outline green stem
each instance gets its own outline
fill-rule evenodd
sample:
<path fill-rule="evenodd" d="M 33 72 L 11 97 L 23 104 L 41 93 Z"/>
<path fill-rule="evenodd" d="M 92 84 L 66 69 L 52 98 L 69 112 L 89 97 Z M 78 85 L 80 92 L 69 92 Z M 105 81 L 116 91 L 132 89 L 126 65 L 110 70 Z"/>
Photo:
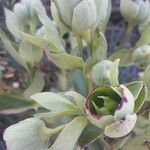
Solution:
<path fill-rule="evenodd" d="M 82 49 L 83 49 L 82 36 L 81 35 L 77 35 L 77 42 L 79 50 L 79 51 L 78 55 L 82 57 Z"/>
<path fill-rule="evenodd" d="M 88 86 L 88 91 L 89 93 L 92 92 L 93 88 L 93 82 L 90 75 L 87 76 Z"/>
<path fill-rule="evenodd" d="M 94 29 L 91 29 L 91 34 L 90 32 L 91 37 L 91 41 L 88 43 L 90 56 L 94 55 L 93 54 L 93 46 L 94 34 Z"/>
<path fill-rule="evenodd" d="M 60 80 L 60 86 L 62 91 L 66 91 L 67 77 L 67 71 L 65 69 L 61 69 L 61 75 L 62 73 Z"/>
<path fill-rule="evenodd" d="M 133 29 L 135 26 L 134 24 L 128 24 L 128 27 L 126 32 L 124 36 L 119 45 L 118 49 L 124 48 L 123 47 L 126 42 L 127 42 L 130 37 L 132 33 Z"/>

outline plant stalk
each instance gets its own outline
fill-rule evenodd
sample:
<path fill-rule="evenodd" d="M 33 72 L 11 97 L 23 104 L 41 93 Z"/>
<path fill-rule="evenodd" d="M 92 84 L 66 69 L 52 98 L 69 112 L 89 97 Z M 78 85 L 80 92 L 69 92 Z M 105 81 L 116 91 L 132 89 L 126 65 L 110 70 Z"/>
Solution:
<path fill-rule="evenodd" d="M 133 29 L 135 26 L 134 24 L 128 24 L 128 27 L 126 32 L 124 36 L 119 45 L 118 49 L 119 49 L 123 48 L 124 44 L 128 41 L 132 33 Z"/>

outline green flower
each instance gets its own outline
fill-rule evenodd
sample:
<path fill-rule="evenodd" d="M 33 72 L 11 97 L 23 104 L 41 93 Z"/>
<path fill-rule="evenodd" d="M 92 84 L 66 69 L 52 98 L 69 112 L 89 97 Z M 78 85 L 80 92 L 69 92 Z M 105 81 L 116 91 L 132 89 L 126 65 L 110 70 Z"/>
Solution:
<path fill-rule="evenodd" d="M 97 87 L 95 90 L 90 93 L 86 101 L 85 106 L 86 113 L 90 121 L 90 122 L 99 127 L 105 129 L 105 135 L 112 138 L 117 138 L 122 137 L 130 133 L 133 129 L 135 125 L 137 118 L 136 114 L 135 113 L 135 99 L 137 99 L 137 97 L 135 98 L 131 92 L 126 86 L 122 85 L 118 86 L 119 87 L 103 86 Z"/>

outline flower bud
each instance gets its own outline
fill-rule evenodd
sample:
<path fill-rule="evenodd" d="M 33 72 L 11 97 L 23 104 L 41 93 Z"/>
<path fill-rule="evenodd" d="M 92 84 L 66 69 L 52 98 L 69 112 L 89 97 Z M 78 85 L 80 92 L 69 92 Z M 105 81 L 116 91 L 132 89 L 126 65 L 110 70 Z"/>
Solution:
<path fill-rule="evenodd" d="M 93 27 L 93 28 L 96 27 L 99 29 L 101 29 L 105 28 L 109 18 L 111 10 L 111 4 L 110 0 L 100 0 L 102 1 L 96 0 L 52 0 L 51 8 L 52 12 L 52 15 L 55 21 L 60 28 L 64 28 L 72 31 L 76 33 L 82 33 Z"/>
<path fill-rule="evenodd" d="M 150 64 L 150 45 L 144 45 L 144 46 L 137 48 L 133 53 L 133 57 L 132 55 L 133 62 L 139 66 L 139 67 L 144 68 L 149 64 Z"/>
<path fill-rule="evenodd" d="M 21 0 L 20 3 L 26 6 L 30 14 L 30 20 L 32 24 L 33 22 L 38 24 L 40 22 L 36 11 L 34 7 L 34 6 L 38 6 L 38 8 L 42 13 L 46 13 L 45 7 L 43 5 L 41 1 L 42 0 Z"/>
<path fill-rule="evenodd" d="M 30 15 L 30 13 L 27 7 L 26 6 L 26 5 L 20 3 L 16 3 L 14 6 L 14 12 L 20 21 L 24 21 L 25 22 L 29 19 Z"/>
<path fill-rule="evenodd" d="M 135 24 L 140 24 L 144 22 L 148 19 L 149 15 L 149 13 L 150 5 L 149 0 L 121 0 L 121 2 L 120 6 L 121 12 L 123 16 L 128 22 L 129 23 L 133 24 L 137 23 Z"/>
<path fill-rule="evenodd" d="M 91 75 L 92 79 L 96 85 L 106 84 L 110 83 L 109 76 L 110 78 L 110 71 L 112 64 L 112 62 L 108 60 L 104 60 L 102 61 L 97 64 L 92 68 Z"/>
<path fill-rule="evenodd" d="M 53 10 L 52 12 L 53 14 L 51 15 L 55 16 L 54 18 L 56 21 L 57 24 L 58 20 L 61 20 L 58 22 L 62 22 L 65 26 L 71 30 L 72 30 L 77 33 L 81 33 L 87 30 L 93 26 L 95 25 L 97 17 L 97 12 L 95 2 L 94 0 L 58 0 L 54 0 L 54 2 L 52 6 Z M 59 19 L 57 14 L 57 20 L 56 18 L 56 12 L 58 12 L 59 16 Z M 59 10 L 56 11 L 56 9 L 57 9 Z"/>
<path fill-rule="evenodd" d="M 41 120 L 35 118 L 31 118 L 20 122 L 7 128 L 4 133 L 4 139 L 6 142 L 7 150 L 44 150 L 48 149 L 48 145 L 49 137 L 50 136 L 47 132 L 47 129 L 45 125 Z"/>
<path fill-rule="evenodd" d="M 110 17 L 111 11 L 111 0 L 95 0 L 96 5 L 97 9 L 97 18 L 96 27 L 102 32 L 104 31 L 106 27 Z"/>
<path fill-rule="evenodd" d="M 88 97 L 86 101 L 86 105 L 85 106 L 86 112 L 91 123 L 101 128 L 105 128 L 105 135 L 112 138 L 115 138 L 124 136 L 131 132 L 136 122 L 136 114 L 134 114 L 134 113 L 135 100 L 132 94 L 129 90 L 128 88 L 123 85 L 118 86 L 120 87 L 113 88 L 115 87 L 105 86 L 101 86 L 95 89 Z M 115 134 L 117 131 L 117 127 L 116 126 L 120 127 L 119 128 L 118 132 L 115 136 Z M 111 129 L 111 132 L 107 132 L 110 131 Z"/>

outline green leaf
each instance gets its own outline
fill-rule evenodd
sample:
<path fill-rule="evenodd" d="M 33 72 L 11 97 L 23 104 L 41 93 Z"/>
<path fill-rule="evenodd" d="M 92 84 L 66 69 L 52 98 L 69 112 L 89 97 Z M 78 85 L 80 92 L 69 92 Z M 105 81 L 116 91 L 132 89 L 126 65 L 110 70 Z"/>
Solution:
<path fill-rule="evenodd" d="M 74 91 L 75 91 L 84 96 L 87 96 L 88 92 L 88 87 L 87 80 L 85 78 L 85 76 L 84 76 L 82 71 L 78 70 L 72 70 L 74 71 L 70 71 L 67 75 L 67 80 L 68 78 L 67 83 L 67 90 L 74 89 Z"/>
<path fill-rule="evenodd" d="M 81 117 L 77 117 L 68 124 L 62 131 L 58 136 L 56 140 L 52 146 L 49 150 L 62 150 L 60 149 L 69 150 L 73 150 L 82 132 L 86 126 L 87 124 L 87 119 L 85 117 L 79 116 Z"/>
<path fill-rule="evenodd" d="M 45 81 L 42 73 L 38 71 L 36 71 L 33 82 L 32 83 L 24 92 L 25 97 L 29 97 L 34 94 L 41 92 L 44 87 L 45 83 Z"/>
<path fill-rule="evenodd" d="M 148 65 L 144 73 L 144 77 L 143 81 L 145 82 L 148 89 L 148 94 L 147 98 L 150 102 L 150 65 Z"/>
<path fill-rule="evenodd" d="M 6 23 L 8 30 L 13 34 L 15 38 L 21 39 L 21 37 L 19 31 L 23 31 L 24 24 L 22 23 L 24 22 L 20 22 L 16 16 L 15 13 L 6 8 L 5 9 Z"/>
<path fill-rule="evenodd" d="M 45 51 L 46 53 L 46 55 L 49 59 L 50 60 L 60 68 L 63 69 L 67 69 L 71 70 L 76 69 L 82 69 L 84 64 L 84 62 L 82 58 L 80 57 L 73 56 L 68 54 L 58 54 L 50 53 L 49 51 Z"/>
<path fill-rule="evenodd" d="M 103 33 L 94 33 L 96 34 L 94 39 L 96 39 L 93 42 L 93 52 L 92 56 L 89 57 L 86 62 L 84 66 L 83 71 L 85 75 L 89 74 L 94 65 L 95 65 L 100 61 L 105 60 L 107 57 L 107 50 L 108 48 L 106 39 Z"/>
<path fill-rule="evenodd" d="M 103 130 L 95 126 L 89 122 L 83 131 L 79 139 L 79 144 L 81 147 L 88 144 L 92 142 L 98 138 L 103 134 Z"/>
<path fill-rule="evenodd" d="M 69 91 L 63 94 L 66 94 L 64 95 L 71 96 L 76 104 L 80 109 L 83 114 L 84 114 L 84 107 L 85 97 L 76 92 L 72 91 Z"/>
<path fill-rule="evenodd" d="M 74 110 L 64 111 L 63 110 L 59 112 L 54 112 L 40 113 L 34 115 L 34 117 L 41 119 L 45 119 L 44 120 L 50 123 L 52 123 L 56 122 L 56 120 L 61 118 L 64 117 L 68 116 L 72 116 L 76 115 L 76 112 Z"/>
<path fill-rule="evenodd" d="M 54 23 L 49 19 L 51 18 L 47 18 L 49 17 L 41 11 L 38 7 L 38 5 L 34 4 L 33 3 L 33 7 L 36 9 L 39 19 L 45 28 L 46 30 L 48 39 L 51 44 L 54 49 L 55 47 L 55 51 L 59 52 L 63 52 L 65 51 L 63 45 L 62 45 L 58 30 Z"/>
<path fill-rule="evenodd" d="M 117 59 L 120 59 L 119 65 L 120 67 L 129 66 L 133 64 L 132 57 L 133 51 L 131 50 L 126 50 L 122 49 L 124 50 L 118 50 L 112 54 L 109 58 L 109 60 L 114 61 Z"/>
<path fill-rule="evenodd" d="M 138 47 L 139 47 L 146 44 L 150 44 L 150 35 L 149 37 L 150 33 L 150 22 L 145 28 L 141 35 L 140 39 L 139 40 L 136 45 Z"/>
<path fill-rule="evenodd" d="M 34 36 L 27 34 L 23 32 L 20 32 L 20 33 L 24 39 L 33 44 L 34 45 L 35 45 L 42 48 L 49 47 L 51 46 L 49 46 L 50 42 L 48 41 L 49 40 L 43 37 Z M 50 50 L 55 50 L 53 48 Z"/>
<path fill-rule="evenodd" d="M 0 37 L 5 47 L 8 52 L 13 58 L 17 63 L 24 67 L 26 66 L 24 62 L 17 51 L 13 46 L 4 32 L 0 29 Z"/>
<path fill-rule="evenodd" d="M 30 97 L 42 106 L 46 108 L 47 109 L 51 110 L 51 112 L 55 112 L 70 111 L 79 112 L 79 108 L 73 103 L 68 99 L 58 94 L 50 92 L 44 92 L 42 93 L 38 93 Z"/>
<path fill-rule="evenodd" d="M 119 65 L 120 59 L 118 59 L 114 61 L 111 66 L 110 73 L 110 79 L 111 85 L 115 87 L 119 85 L 118 77 L 119 75 L 119 67 L 118 69 Z"/>
<path fill-rule="evenodd" d="M 10 114 L 22 112 L 28 109 L 33 108 L 34 108 L 35 104 L 35 102 L 31 101 L 28 99 L 27 99 L 22 95 L 18 93 L 14 92 L 0 92 L 0 113 L 5 114 Z"/>
<path fill-rule="evenodd" d="M 34 46 L 28 42 L 26 41 L 22 41 L 20 45 L 19 51 L 20 55 L 20 56 L 22 59 L 27 64 L 29 64 L 33 67 L 38 64 L 41 59 L 43 55 L 43 51 L 38 47 Z"/>
<path fill-rule="evenodd" d="M 143 83 L 145 82 L 139 81 L 135 81 L 137 82 L 133 82 L 126 85 L 126 86 L 130 91 L 133 95 L 135 100 L 135 105 L 134 112 L 136 113 L 140 110 L 143 105 L 145 100 L 146 100 L 147 94 L 147 89 L 145 84 Z"/>
<path fill-rule="evenodd" d="M 107 55 L 107 51 L 108 47 L 106 38 L 104 34 L 100 32 L 99 33 L 95 33 L 95 37 L 93 41 L 93 48 L 95 52 L 94 53 L 95 56 L 97 52 L 97 54 L 100 53 L 102 58 L 105 59 L 106 59 Z"/>
<path fill-rule="evenodd" d="M 125 144 L 125 146 L 121 149 L 124 150 L 133 150 L 133 148 L 137 150 L 148 150 L 149 149 L 148 144 L 148 142 L 146 145 L 146 141 L 149 141 L 150 139 L 149 140 L 150 134 L 148 135 L 142 135 L 136 136 L 129 140 L 127 144 Z"/>

